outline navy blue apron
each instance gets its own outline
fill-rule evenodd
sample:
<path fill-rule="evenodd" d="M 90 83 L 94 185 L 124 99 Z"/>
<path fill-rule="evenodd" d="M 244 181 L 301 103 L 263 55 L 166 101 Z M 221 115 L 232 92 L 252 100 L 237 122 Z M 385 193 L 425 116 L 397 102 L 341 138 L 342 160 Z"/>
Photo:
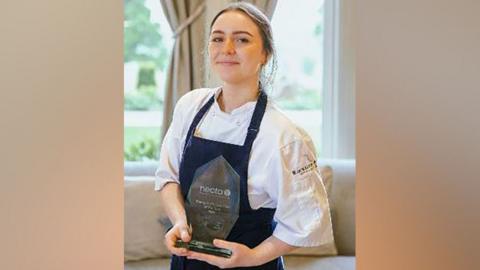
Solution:
<path fill-rule="evenodd" d="M 179 176 L 181 189 L 184 199 L 186 199 L 196 169 L 208 162 L 221 155 L 223 156 L 240 176 L 240 204 L 239 217 L 226 240 L 241 243 L 251 248 L 255 247 L 272 235 L 274 227 L 273 218 L 276 209 L 266 208 L 260 208 L 254 211 L 250 206 L 247 191 L 248 167 L 249 159 L 252 146 L 258 132 L 267 104 L 267 95 L 261 90 L 248 130 L 244 145 L 237 145 L 210 140 L 193 136 L 199 122 L 214 102 L 215 95 L 214 94 L 195 116 L 187 134 L 185 145 L 179 171 Z M 202 261 L 186 259 L 186 257 L 173 255 L 171 261 L 171 270 L 206 270 L 221 269 Z M 268 270 L 283 270 L 283 263 L 280 257 L 263 265 L 255 267 L 230 268 L 233 269 Z"/>

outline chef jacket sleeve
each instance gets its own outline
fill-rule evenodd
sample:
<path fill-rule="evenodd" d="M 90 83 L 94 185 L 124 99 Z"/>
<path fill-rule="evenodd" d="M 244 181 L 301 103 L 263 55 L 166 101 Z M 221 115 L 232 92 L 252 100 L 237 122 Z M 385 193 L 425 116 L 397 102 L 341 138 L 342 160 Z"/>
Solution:
<path fill-rule="evenodd" d="M 274 153 L 270 160 L 271 164 L 270 168 L 274 168 L 272 183 L 270 192 L 270 196 L 277 201 L 277 206 L 274 218 L 277 223 L 273 235 L 277 238 L 293 246 L 304 247 L 318 246 L 333 241 L 333 235 L 329 205 L 326 192 L 316 160 L 316 155 L 314 145 L 308 135 L 301 139 L 297 139 L 281 148 L 278 153 Z"/>
<path fill-rule="evenodd" d="M 159 165 L 155 173 L 155 191 L 160 191 L 163 187 L 163 186 L 169 182 L 174 182 L 179 183 L 179 168 L 182 152 L 182 140 L 183 136 L 182 134 L 184 118 L 182 114 L 184 106 L 182 106 L 182 99 L 180 99 L 175 107 L 173 114 L 172 121 L 163 140 L 160 152 Z"/>

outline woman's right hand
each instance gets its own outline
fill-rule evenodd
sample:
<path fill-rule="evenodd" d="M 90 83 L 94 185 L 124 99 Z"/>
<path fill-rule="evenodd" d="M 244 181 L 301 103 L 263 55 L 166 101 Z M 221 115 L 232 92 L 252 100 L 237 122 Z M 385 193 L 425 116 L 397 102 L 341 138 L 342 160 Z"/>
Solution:
<path fill-rule="evenodd" d="M 180 239 L 185 242 L 189 242 L 191 240 L 191 236 L 189 231 L 189 227 L 186 223 L 180 222 L 182 223 L 177 223 L 166 233 L 165 238 L 165 242 L 166 246 L 171 253 L 178 256 L 187 256 L 188 249 L 184 248 L 179 248 L 175 247 L 175 242 Z"/>

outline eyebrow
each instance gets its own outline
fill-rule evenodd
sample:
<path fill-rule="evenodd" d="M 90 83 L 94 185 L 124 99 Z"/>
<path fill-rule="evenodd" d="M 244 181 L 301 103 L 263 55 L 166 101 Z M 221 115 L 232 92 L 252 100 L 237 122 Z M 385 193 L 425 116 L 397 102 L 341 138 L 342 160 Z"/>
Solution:
<path fill-rule="evenodd" d="M 234 31 L 233 33 L 234 35 L 239 34 L 246 34 L 253 37 L 253 35 L 246 31 Z M 224 34 L 226 33 L 220 30 L 216 30 L 212 32 L 212 34 L 216 34 L 216 33 L 220 34 Z"/>

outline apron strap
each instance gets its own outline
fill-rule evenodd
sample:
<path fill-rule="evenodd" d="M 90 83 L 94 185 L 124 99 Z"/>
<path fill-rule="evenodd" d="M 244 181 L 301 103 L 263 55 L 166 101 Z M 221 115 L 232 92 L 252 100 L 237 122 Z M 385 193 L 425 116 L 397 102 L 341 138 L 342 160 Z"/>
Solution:
<path fill-rule="evenodd" d="M 187 134 L 185 145 L 184 144 L 183 154 L 185 154 L 185 150 L 186 150 L 188 145 L 191 143 L 191 139 L 193 135 L 194 130 L 196 129 L 198 124 L 208 110 L 214 102 L 215 97 L 215 93 L 199 111 L 195 116 Z"/>
<path fill-rule="evenodd" d="M 243 147 L 245 147 L 247 152 L 250 152 L 251 148 L 256 137 L 258 133 L 263 116 L 266 109 L 267 101 L 267 96 L 265 92 L 260 90 L 260 94 L 258 99 L 257 104 L 254 110 L 250 124 L 248 128 L 248 131 Z"/>

